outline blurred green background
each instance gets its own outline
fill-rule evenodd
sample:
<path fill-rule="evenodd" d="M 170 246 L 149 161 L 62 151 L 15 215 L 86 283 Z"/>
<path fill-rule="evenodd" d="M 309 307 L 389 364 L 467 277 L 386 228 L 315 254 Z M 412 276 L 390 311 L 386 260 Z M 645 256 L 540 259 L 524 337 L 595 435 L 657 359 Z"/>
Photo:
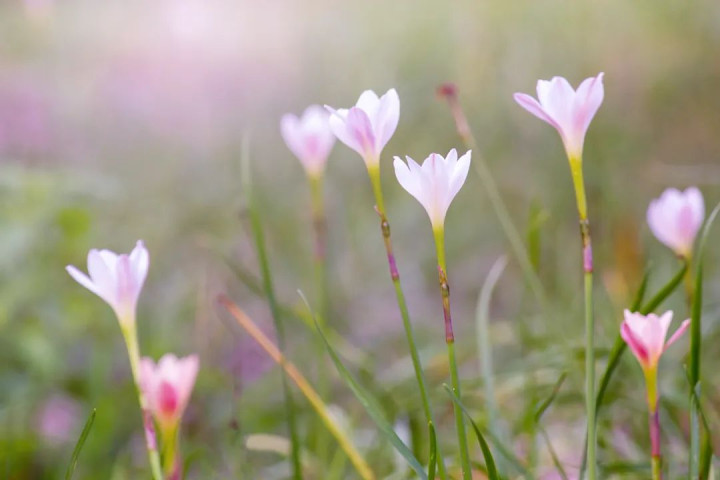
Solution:
<path fill-rule="evenodd" d="M 496 178 L 519 231 L 527 233 L 552 306 L 540 312 L 513 257 L 493 299 L 491 329 L 501 421 L 512 448 L 538 466 L 538 478 L 556 478 L 544 442 L 530 440 L 532 412 L 564 371 L 569 376 L 543 422 L 569 474 L 580 462 L 584 432 L 581 288 L 575 205 L 568 168 L 557 133 L 513 103 L 513 92 L 534 93 L 536 79 L 562 75 L 575 84 L 604 70 L 606 99 L 590 128 L 585 147 L 585 169 L 595 247 L 599 370 L 644 270 L 651 264 L 650 292 L 664 284 L 679 266 L 672 254 L 652 237 L 645 223 L 646 205 L 666 187 L 700 186 L 709 211 L 720 198 L 720 4 L 716 1 L 491 1 L 371 0 L 360 2 L 327 1 L 175 0 L 108 2 L 81 0 L 11 0 L 0 3 L 0 477 L 14 479 L 62 478 L 85 418 L 96 407 L 97 419 L 80 458 L 76 478 L 149 478 L 138 410 L 120 331 L 109 307 L 66 275 L 65 264 L 85 269 L 86 251 L 95 247 L 128 253 L 138 238 L 146 241 L 152 263 L 139 308 L 140 344 L 144 355 L 199 353 L 202 369 L 182 428 L 188 478 L 288 478 L 287 460 L 268 433 L 286 439 L 279 370 L 216 306 L 215 296 L 225 291 L 271 334 L 272 324 L 266 302 L 238 277 L 237 270 L 257 276 L 257 266 L 241 196 L 239 158 L 243 138 L 249 138 L 256 187 L 280 301 L 298 305 L 297 289 L 313 293 L 312 246 L 308 189 L 302 169 L 279 136 L 279 117 L 286 112 L 300 113 L 310 103 L 349 107 L 363 90 L 397 88 L 401 101 L 400 125 L 384 152 L 382 171 L 397 257 L 438 415 L 443 448 L 453 451 L 452 406 L 440 385 L 448 380 L 432 238 L 425 212 L 395 181 L 390 156 L 407 154 L 416 159 L 462 147 L 446 104 L 434 95 L 439 83 L 454 81 L 483 156 Z M 338 142 L 330 158 L 326 183 L 334 328 L 361 354 L 344 351 L 353 370 L 378 394 L 392 419 L 422 431 L 420 405 L 384 256 L 367 175 L 359 156 Z M 474 317 L 477 295 L 493 261 L 510 250 L 477 176 L 473 172 L 449 211 L 446 228 L 456 336 L 467 405 L 483 420 L 483 397 Z M 641 370 L 627 354 L 608 394 L 613 403 L 600 418 L 600 462 L 614 468 L 646 462 L 648 446 Z M 672 479 L 685 472 L 688 428 L 684 359 L 688 342 L 682 341 L 664 357 L 662 371 L 664 446 Z M 707 254 L 703 357 L 704 387 L 710 423 L 719 426 L 717 233 L 713 233 Z M 389 476 L 398 461 L 342 381 L 335 379 L 329 399 L 380 475 Z M 320 359 L 315 333 L 289 315 L 290 357 L 313 379 Z M 301 400 L 300 424 L 312 466 L 307 478 L 325 478 L 329 454 L 317 448 L 320 427 L 312 410 Z M 676 325 L 688 314 L 680 291 L 662 306 L 676 310 Z M 613 478 L 647 478 L 647 474 L 623 470 Z M 348 465 L 338 478 L 355 478 Z"/>

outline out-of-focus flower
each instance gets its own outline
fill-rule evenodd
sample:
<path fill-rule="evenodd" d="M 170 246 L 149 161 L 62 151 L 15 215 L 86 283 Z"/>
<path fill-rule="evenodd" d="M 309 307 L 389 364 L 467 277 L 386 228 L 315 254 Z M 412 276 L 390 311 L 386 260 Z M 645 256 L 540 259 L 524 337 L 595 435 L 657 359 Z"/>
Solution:
<path fill-rule="evenodd" d="M 329 121 L 331 130 L 339 140 L 362 156 L 368 168 L 375 167 L 379 164 L 379 160 L 382 150 L 394 133 L 398 124 L 400 107 L 398 94 L 395 89 L 390 89 L 382 97 L 378 98 L 374 91 L 366 90 L 360 96 L 355 106 L 348 109 L 334 109 L 326 105 L 326 107 L 332 114 Z"/>
<path fill-rule="evenodd" d="M 515 93 L 514 98 L 518 104 L 537 117 L 551 125 L 559 132 L 569 158 L 581 158 L 585 136 L 590 123 L 604 99 L 603 72 L 594 77 L 588 78 L 581 83 L 576 91 L 564 77 L 553 77 L 550 81 L 538 80 L 537 87 L 538 100 L 529 95 L 522 93 Z"/>
<path fill-rule="evenodd" d="M 134 323 L 137 301 L 147 275 L 149 264 L 149 255 L 142 241 L 139 240 L 130 254 L 117 254 L 111 251 L 91 249 L 88 255 L 88 276 L 72 265 L 68 265 L 65 270 L 79 283 L 106 301 L 114 310 L 122 327 Z"/>
<path fill-rule="evenodd" d="M 80 422 L 81 410 L 80 406 L 77 401 L 63 394 L 56 394 L 49 397 L 42 406 L 38 414 L 36 421 L 37 432 L 41 435 L 44 440 L 51 444 L 55 445 L 75 440 L 77 433 L 77 428 Z"/>
<path fill-rule="evenodd" d="M 471 150 L 458 159 L 456 150 L 452 148 L 446 157 L 436 153 L 430 154 L 422 165 L 418 165 L 413 159 L 407 156 L 407 164 L 398 157 L 395 157 L 394 166 L 397 178 L 402 187 L 423 205 L 429 216 L 434 230 L 442 229 L 447 211 L 452 201 L 466 180 L 471 160 Z"/>
<path fill-rule="evenodd" d="M 703 197 L 700 191 L 695 187 L 691 187 L 682 192 L 673 188 L 666 189 L 661 196 L 650 203 L 647 213 L 647 221 L 651 230 L 657 239 L 670 248 L 678 255 L 687 259 L 691 256 L 694 240 L 703 222 L 705 213 Z"/>
<path fill-rule="evenodd" d="M 621 335 L 646 372 L 656 369 L 661 354 L 684 333 L 690 324 L 690 320 L 686 319 L 666 343 L 666 337 L 674 312 L 669 311 L 660 316 L 653 314 L 644 315 L 637 313 L 633 313 L 626 309 L 624 313 L 624 320 L 621 326 Z"/>
<path fill-rule="evenodd" d="M 308 175 L 313 176 L 321 175 L 330 152 L 335 142 L 335 137 L 330 129 L 328 112 L 319 106 L 311 105 L 304 112 L 300 118 L 292 114 L 285 114 L 281 120 L 281 133 L 288 147 L 303 165 Z"/>
<path fill-rule="evenodd" d="M 191 355 L 183 358 L 179 358 L 171 354 L 166 354 L 155 364 L 152 359 L 145 357 L 141 360 L 140 371 L 140 387 L 146 399 L 151 413 L 163 430 L 172 429 L 177 425 L 185 409 L 194 386 L 199 367 L 199 361 L 197 355 Z"/>

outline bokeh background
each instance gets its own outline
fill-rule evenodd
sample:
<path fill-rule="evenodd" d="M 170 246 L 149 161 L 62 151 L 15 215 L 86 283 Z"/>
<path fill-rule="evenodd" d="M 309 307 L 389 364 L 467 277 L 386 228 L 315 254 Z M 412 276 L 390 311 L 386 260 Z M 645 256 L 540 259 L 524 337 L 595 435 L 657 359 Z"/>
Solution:
<path fill-rule="evenodd" d="M 416 159 L 462 146 L 446 104 L 434 94 L 439 83 L 454 82 L 483 156 L 497 180 L 517 228 L 526 235 L 551 303 L 541 312 L 512 256 L 493 298 L 491 331 L 500 421 L 513 448 L 551 479 L 553 470 L 544 442 L 530 435 L 533 411 L 564 371 L 569 375 L 542 421 L 568 473 L 579 465 L 583 438 L 583 330 L 576 214 L 568 169 L 557 133 L 513 103 L 514 91 L 534 92 L 536 80 L 562 74 L 575 84 L 604 70 L 606 97 L 585 141 L 585 168 L 595 245 L 599 369 L 646 267 L 652 265 L 649 290 L 660 288 L 678 268 L 677 259 L 651 236 L 644 219 L 648 203 L 666 187 L 700 186 L 709 211 L 720 198 L 720 2 L 707 0 L 573 2 L 561 0 L 470 1 L 188 0 L 101 2 L 86 0 L 5 0 L 0 11 L 0 477 L 16 479 L 62 478 L 85 418 L 96 407 L 97 419 L 80 458 L 76 478 L 148 478 L 138 411 L 120 330 L 109 308 L 65 274 L 67 263 L 84 269 L 87 251 L 94 247 L 126 252 L 141 238 L 151 252 L 151 269 L 139 306 L 140 345 L 145 355 L 199 353 L 202 369 L 182 428 L 188 478 L 288 478 L 279 370 L 216 306 L 215 295 L 226 292 L 271 334 L 272 324 L 266 301 L 251 287 L 258 270 L 242 200 L 239 161 L 243 138 L 248 142 L 273 272 L 282 304 L 299 305 L 298 289 L 313 294 L 312 245 L 308 189 L 303 170 L 279 137 L 279 117 L 315 103 L 344 107 L 353 104 L 362 90 L 397 88 L 401 101 L 401 122 L 382 159 L 382 174 L 399 265 L 439 417 L 443 448 L 453 449 L 452 406 L 440 385 L 448 379 L 432 239 L 424 210 L 394 181 L 390 155 L 409 155 Z M 419 399 L 390 282 L 365 167 L 356 154 L 338 143 L 330 157 L 326 184 L 334 329 L 347 340 L 343 353 L 349 365 L 378 396 L 399 428 L 423 437 Z M 448 259 L 465 401 L 482 422 L 485 415 L 475 323 L 476 298 L 493 261 L 511 251 L 476 174 L 472 172 L 447 218 Z M 600 460 L 614 478 L 647 478 L 632 469 L 647 460 L 646 412 L 640 368 L 628 354 L 610 388 L 611 405 L 600 419 Z M 670 351 L 662 366 L 664 444 L 672 479 L 686 468 L 688 423 L 683 341 Z M 718 236 L 713 233 L 707 254 L 703 363 L 707 416 L 718 425 Z M 389 475 L 398 461 L 347 388 L 336 377 L 328 400 L 381 474 Z M 288 314 L 289 355 L 314 379 L 322 350 L 312 329 Z M 312 466 L 308 478 L 330 478 L 321 461 L 335 457 L 317 449 L 318 422 L 302 400 L 300 420 Z M 666 303 L 680 321 L 688 314 L 681 291 Z M 353 478 L 354 472 L 341 464 L 337 478 Z"/>

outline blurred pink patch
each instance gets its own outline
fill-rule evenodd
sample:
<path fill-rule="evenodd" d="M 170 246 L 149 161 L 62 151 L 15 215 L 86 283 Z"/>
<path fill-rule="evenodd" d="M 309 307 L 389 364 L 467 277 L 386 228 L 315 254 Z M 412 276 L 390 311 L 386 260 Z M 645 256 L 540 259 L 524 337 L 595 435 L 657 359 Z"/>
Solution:
<path fill-rule="evenodd" d="M 78 402 L 64 394 L 55 394 L 46 401 L 38 413 L 36 420 L 36 429 L 38 434 L 48 443 L 52 445 L 57 445 L 68 442 L 74 441 L 80 425 L 82 412 Z"/>
<path fill-rule="evenodd" d="M 0 78 L 0 155 L 22 156 L 41 153 L 46 151 L 50 148 L 52 141 L 52 124 L 50 103 L 41 89 L 20 78 Z"/>

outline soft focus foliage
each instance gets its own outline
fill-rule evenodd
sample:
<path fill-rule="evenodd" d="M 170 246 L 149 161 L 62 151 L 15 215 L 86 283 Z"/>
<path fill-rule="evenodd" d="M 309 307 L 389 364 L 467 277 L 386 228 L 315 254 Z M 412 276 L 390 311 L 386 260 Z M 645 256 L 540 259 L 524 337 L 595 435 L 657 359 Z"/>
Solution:
<path fill-rule="evenodd" d="M 384 147 L 380 165 L 399 266 L 434 404 L 441 448 L 453 449 L 452 404 L 441 386 L 448 378 L 433 240 L 415 202 L 395 181 L 391 157 L 463 149 L 446 105 L 433 96 L 437 84 L 453 81 L 479 144 L 472 159 L 485 158 L 525 239 L 549 300 L 545 313 L 526 289 L 520 270 L 512 260 L 493 297 L 490 328 L 495 364 L 495 389 L 503 439 L 549 478 L 556 472 L 544 441 L 529 441 L 538 428 L 534 413 L 564 372 L 568 376 L 540 421 L 570 477 L 580 463 L 584 435 L 582 313 L 576 215 L 571 182 L 560 142 L 513 102 L 513 92 L 530 91 L 536 79 L 562 75 L 574 85 L 603 70 L 605 99 L 584 142 L 585 172 L 595 251 L 598 369 L 602 368 L 645 269 L 652 268 L 648 293 L 654 293 L 678 270 L 678 260 L 652 234 L 645 221 L 647 204 L 668 187 L 699 186 L 709 208 L 720 200 L 720 61 L 720 3 L 715 0 L 574 2 L 569 0 L 459 1 L 402 0 L 332 1 L 175 0 L 106 2 L 86 0 L 0 1 L 0 428 L 0 475 L 15 479 L 61 478 L 86 417 L 97 407 L 95 422 L 81 454 L 75 478 L 149 479 L 137 401 L 122 338 L 112 311 L 67 276 L 65 265 L 85 266 L 87 252 L 96 245 L 123 252 L 143 237 L 153 261 L 138 304 L 138 335 L 144 356 L 197 352 L 202 366 L 182 423 L 187 478 L 288 478 L 287 440 L 278 367 L 215 306 L 215 295 L 226 291 L 270 335 L 273 331 L 240 194 L 239 158 L 243 136 L 248 138 L 272 268 L 288 328 L 289 355 L 310 379 L 317 379 L 318 338 L 305 321 L 296 291 L 314 289 L 310 200 L 304 171 L 282 140 L 279 118 L 313 104 L 349 107 L 361 91 L 396 88 L 403 105 L 394 137 Z M 347 365 L 378 398 L 389 418 L 414 440 L 427 436 L 366 176 L 354 151 L 334 148 L 325 173 L 331 315 L 326 322 L 346 340 L 338 347 Z M 464 402 L 482 425 L 487 423 L 473 323 L 477 296 L 492 263 L 508 251 L 506 240 L 472 168 L 445 221 L 448 269 L 451 273 L 454 325 Z M 633 357 L 624 356 L 612 381 L 598 422 L 599 456 L 607 478 L 644 479 L 648 438 L 642 374 Z M 683 367 L 686 336 L 663 355 L 660 382 L 668 478 L 682 478 L 687 468 L 687 383 Z M 717 232 L 712 232 L 706 253 L 702 391 L 711 425 L 718 426 L 720 336 Z M 331 375 L 332 410 L 377 471 L 387 477 L 401 464 L 341 380 Z M 312 410 L 297 396 L 310 478 L 325 478 L 325 466 L 334 465 L 345 479 L 355 474 L 333 447 Z M 689 317 L 682 288 L 660 307 Z M 475 444 L 471 458 L 481 461 Z"/>

